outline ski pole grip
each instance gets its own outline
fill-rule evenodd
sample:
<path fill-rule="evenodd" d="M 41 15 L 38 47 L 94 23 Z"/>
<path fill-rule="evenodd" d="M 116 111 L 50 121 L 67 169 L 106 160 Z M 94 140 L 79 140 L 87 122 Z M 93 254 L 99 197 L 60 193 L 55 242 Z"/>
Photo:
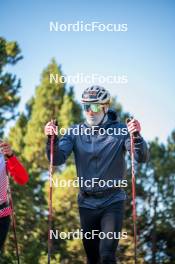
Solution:
<path fill-rule="evenodd" d="M 127 118 L 126 119 L 126 123 L 128 123 L 135 118 L 132 116 Z"/>
<path fill-rule="evenodd" d="M 56 126 L 58 126 L 58 122 L 55 118 L 53 121 L 53 124 Z"/>
<path fill-rule="evenodd" d="M 130 117 L 126 119 L 126 123 L 128 124 L 133 118 L 134 120 L 134 117 Z M 136 137 L 140 134 L 138 132 L 134 132 L 133 135 L 135 137 Z"/>
<path fill-rule="evenodd" d="M 51 119 L 51 121 L 49 121 L 53 124 L 51 125 L 58 126 L 58 123 L 56 119 Z M 54 140 L 55 136 L 58 136 L 56 135 L 55 134 L 55 130 L 53 134 L 54 135 L 50 135 L 47 137 L 51 140 Z"/>

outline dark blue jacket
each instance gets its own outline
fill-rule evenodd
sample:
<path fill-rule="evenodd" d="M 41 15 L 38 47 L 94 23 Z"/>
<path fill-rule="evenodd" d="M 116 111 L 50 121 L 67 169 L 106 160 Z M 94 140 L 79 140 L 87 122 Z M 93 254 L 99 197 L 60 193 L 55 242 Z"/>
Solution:
<path fill-rule="evenodd" d="M 77 176 L 85 182 L 87 180 L 92 180 L 92 178 L 96 178 L 94 186 L 80 186 L 80 190 L 84 192 L 85 191 L 89 193 L 94 192 L 109 191 L 109 186 L 99 187 L 98 181 L 102 180 L 106 182 L 107 180 L 116 181 L 123 180 L 126 175 L 126 164 L 125 157 L 126 151 L 130 151 L 130 139 L 126 125 L 118 122 L 114 112 L 109 112 L 107 121 L 94 129 L 94 130 L 85 123 L 72 126 L 70 131 L 59 140 L 56 137 L 54 145 L 54 164 L 55 166 L 63 164 L 71 153 L 73 151 L 75 159 L 76 168 L 77 172 Z M 78 198 L 79 206 L 91 208 L 94 208 L 106 206 L 118 200 L 125 200 L 126 196 L 124 190 L 118 190 L 99 199 L 99 198 L 89 196 L 85 196 L 80 193 Z M 140 136 L 135 139 L 135 160 L 138 162 L 146 162 L 148 158 L 148 151 L 146 143 L 141 136 Z M 47 141 L 47 155 L 49 160 L 50 154 L 50 140 Z M 111 135 L 104 134 L 109 131 Z M 79 135 L 75 135 L 76 132 L 79 131 Z M 88 131 L 85 135 L 85 130 Z"/>

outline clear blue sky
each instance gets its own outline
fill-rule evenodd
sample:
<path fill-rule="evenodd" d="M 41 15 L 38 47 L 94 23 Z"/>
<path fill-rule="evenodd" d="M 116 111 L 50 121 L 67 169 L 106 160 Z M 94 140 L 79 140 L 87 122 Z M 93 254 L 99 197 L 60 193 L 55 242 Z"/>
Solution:
<path fill-rule="evenodd" d="M 100 73 L 104 75 L 111 74 L 127 74 L 128 78 L 128 84 L 119 86 L 109 84 L 105 87 L 110 91 L 112 95 L 116 95 L 123 106 L 125 111 L 131 112 L 135 117 L 139 119 L 142 125 L 143 134 L 146 139 L 154 139 L 157 135 L 163 142 L 175 127 L 175 109 L 174 104 L 175 92 L 174 85 L 175 54 L 174 50 L 175 44 L 175 1 L 166 0 L 152 1 L 146 0 L 141 1 L 129 0 L 94 0 L 89 1 L 85 0 L 66 0 L 62 1 L 56 0 L 33 0 L 27 1 L 11 0 L 1 0 L 0 5 L 1 12 L 0 21 L 0 34 L 8 40 L 16 40 L 20 45 L 24 59 L 10 70 L 14 72 L 21 78 L 22 82 L 20 110 L 23 110 L 26 102 L 33 94 L 36 86 L 39 84 L 41 72 L 48 64 L 53 56 L 55 57 L 58 63 L 62 65 L 62 70 L 66 75 L 75 74 L 78 72 L 89 73 Z M 97 21 L 104 23 L 128 23 L 128 32 L 119 33 L 103 32 L 70 32 L 49 32 L 49 21 L 57 21 L 61 23 L 74 23 L 79 20 L 86 22 Z M 83 85 L 75 85 L 76 99 L 80 99 L 82 91 L 85 87 L 84 83 Z"/>

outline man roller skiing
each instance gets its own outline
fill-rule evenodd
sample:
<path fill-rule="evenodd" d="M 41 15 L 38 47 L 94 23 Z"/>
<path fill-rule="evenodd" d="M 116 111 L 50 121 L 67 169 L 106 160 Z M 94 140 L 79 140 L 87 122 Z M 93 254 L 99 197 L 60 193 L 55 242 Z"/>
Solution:
<path fill-rule="evenodd" d="M 148 155 L 147 145 L 140 134 L 141 128 L 140 123 L 134 119 L 130 121 L 127 125 L 120 123 L 117 119 L 117 113 L 109 109 L 110 103 L 110 95 L 108 91 L 102 87 L 98 86 L 93 86 L 86 89 L 82 95 L 82 106 L 84 111 L 85 121 L 83 124 L 73 125 L 70 130 L 60 140 L 56 134 L 54 141 L 54 152 L 53 163 L 55 166 L 63 164 L 73 150 L 78 179 L 83 179 L 84 185 L 80 184 L 80 189 L 78 197 L 78 201 L 81 227 L 83 230 L 83 243 L 87 258 L 87 264 L 112 264 L 116 263 L 116 252 L 120 236 L 113 235 L 121 233 L 123 219 L 124 207 L 124 202 L 126 199 L 125 191 L 115 182 L 122 182 L 126 173 L 125 153 L 130 150 L 130 134 L 134 135 L 135 150 L 134 151 L 135 158 L 137 162 L 146 162 Z M 48 160 L 50 157 L 50 136 L 58 133 L 53 122 L 48 122 L 45 127 L 45 133 L 48 137 L 47 146 L 47 152 Z M 97 235 L 89 239 L 85 234 L 93 234 L 94 230 L 98 231 Z M 74 134 L 74 128 L 78 129 L 82 133 Z M 106 236 L 102 238 L 98 235 L 101 231 Z"/>

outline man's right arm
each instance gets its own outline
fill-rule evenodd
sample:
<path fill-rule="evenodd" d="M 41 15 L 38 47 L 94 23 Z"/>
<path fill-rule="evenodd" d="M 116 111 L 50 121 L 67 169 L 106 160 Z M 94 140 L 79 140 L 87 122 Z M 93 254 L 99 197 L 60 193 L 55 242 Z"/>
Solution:
<path fill-rule="evenodd" d="M 73 149 L 73 140 L 71 136 L 66 134 L 59 140 L 58 136 L 55 135 L 54 141 L 53 156 L 53 165 L 56 166 L 64 164 L 68 157 L 71 153 Z M 48 136 L 46 147 L 46 152 L 49 162 L 50 160 L 50 152 L 51 140 L 51 136 Z"/>
<path fill-rule="evenodd" d="M 66 160 L 71 153 L 73 149 L 73 139 L 72 135 L 66 134 L 59 140 L 58 135 L 58 126 L 56 126 L 53 121 L 47 123 L 45 127 L 44 132 L 45 134 L 48 138 L 46 146 L 46 152 L 49 162 L 50 160 L 51 142 L 51 136 L 55 135 L 54 136 L 53 157 L 53 165 L 56 166 L 64 164 Z"/>

